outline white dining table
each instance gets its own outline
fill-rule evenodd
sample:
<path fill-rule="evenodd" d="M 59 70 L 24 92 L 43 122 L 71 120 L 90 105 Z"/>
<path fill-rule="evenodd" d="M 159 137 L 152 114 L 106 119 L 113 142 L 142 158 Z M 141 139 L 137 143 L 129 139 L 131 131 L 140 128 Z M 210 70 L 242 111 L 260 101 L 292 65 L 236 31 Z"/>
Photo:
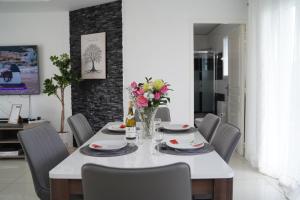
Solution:
<path fill-rule="evenodd" d="M 231 167 L 220 157 L 216 151 L 211 152 L 198 155 L 171 155 L 158 152 L 154 149 L 154 142 L 150 139 L 145 139 L 137 142 L 138 148 L 135 152 L 126 155 L 111 157 L 95 157 L 84 155 L 79 151 L 80 147 L 55 167 L 49 172 L 51 193 L 51 199 L 56 200 L 68 200 L 72 194 L 82 194 L 81 175 L 81 169 L 84 164 L 91 163 L 112 167 L 125 168 L 141 168 L 154 167 L 166 165 L 179 162 L 185 162 L 190 166 L 192 185 L 193 194 L 203 197 L 211 198 L 215 200 L 227 200 L 232 199 L 233 181 L 234 173 Z M 88 145 L 92 142 L 99 140 L 125 140 L 124 134 L 106 134 L 102 132 L 102 130 L 117 123 L 109 123 L 99 131 L 82 146 Z M 206 142 L 200 133 L 196 130 L 192 133 L 176 133 L 172 134 L 168 133 L 164 133 L 164 140 L 166 141 L 172 139 L 188 139 L 193 140 L 196 142 Z"/>

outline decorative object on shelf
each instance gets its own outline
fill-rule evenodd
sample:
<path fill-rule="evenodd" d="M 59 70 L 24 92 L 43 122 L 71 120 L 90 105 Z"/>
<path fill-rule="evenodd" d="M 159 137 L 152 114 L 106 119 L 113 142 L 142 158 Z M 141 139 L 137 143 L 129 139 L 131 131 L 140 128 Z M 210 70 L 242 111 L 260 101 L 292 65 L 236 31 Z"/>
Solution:
<path fill-rule="evenodd" d="M 82 79 L 106 79 L 106 33 L 104 32 L 102 33 L 97 33 L 85 35 L 81 35 L 81 73 Z"/>
<path fill-rule="evenodd" d="M 11 108 L 11 110 L 9 118 L 8 123 L 13 124 L 18 124 L 19 122 L 20 114 L 22 106 L 22 104 L 13 104 Z"/>
<path fill-rule="evenodd" d="M 135 81 L 131 83 L 130 87 L 128 89 L 131 101 L 133 102 L 135 107 L 143 126 L 143 138 L 151 138 L 153 130 L 153 123 L 155 115 L 159 106 L 161 105 L 165 105 L 170 102 L 170 98 L 168 96 L 169 87 L 170 85 L 162 80 L 158 79 L 153 81 L 152 78 L 146 78 L 146 82 L 142 83 L 136 83 Z"/>
<path fill-rule="evenodd" d="M 47 94 L 49 96 L 53 95 L 56 96 L 59 101 L 60 101 L 62 110 L 61 111 L 61 121 L 59 133 L 64 134 L 66 133 L 64 128 L 65 122 L 65 89 L 73 83 L 78 83 L 79 79 L 71 70 L 70 62 L 70 58 L 68 54 L 66 53 L 65 53 L 57 57 L 56 55 L 50 57 L 50 59 L 54 66 L 56 66 L 59 70 L 60 74 L 54 74 L 54 76 L 44 81 L 44 87 L 43 92 Z M 61 136 L 64 137 L 66 136 Z"/>

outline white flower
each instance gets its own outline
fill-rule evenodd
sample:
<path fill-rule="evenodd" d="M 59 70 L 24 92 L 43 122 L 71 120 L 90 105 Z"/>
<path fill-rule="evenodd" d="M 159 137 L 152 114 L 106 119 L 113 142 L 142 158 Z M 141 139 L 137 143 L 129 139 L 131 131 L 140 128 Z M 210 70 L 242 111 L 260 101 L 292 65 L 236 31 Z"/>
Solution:
<path fill-rule="evenodd" d="M 154 98 L 154 94 L 152 93 L 148 93 L 148 99 L 153 99 Z"/>

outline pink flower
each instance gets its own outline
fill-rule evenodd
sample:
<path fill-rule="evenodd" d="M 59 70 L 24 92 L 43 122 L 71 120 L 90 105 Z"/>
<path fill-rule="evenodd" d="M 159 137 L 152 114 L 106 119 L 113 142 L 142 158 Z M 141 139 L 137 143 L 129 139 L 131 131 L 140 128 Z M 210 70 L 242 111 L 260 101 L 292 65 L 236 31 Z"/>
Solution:
<path fill-rule="evenodd" d="M 137 95 L 144 95 L 144 89 L 141 88 L 136 91 Z"/>
<path fill-rule="evenodd" d="M 138 96 L 137 91 L 139 90 L 134 89 L 132 92 L 134 96 Z"/>
<path fill-rule="evenodd" d="M 136 88 L 137 86 L 137 84 L 134 80 L 131 84 L 132 89 L 133 88 Z"/>
<path fill-rule="evenodd" d="M 163 94 L 166 94 L 168 91 L 169 90 L 167 85 L 165 85 L 161 88 L 160 92 Z"/>
<path fill-rule="evenodd" d="M 136 103 L 139 109 L 140 108 L 148 107 L 148 99 L 143 96 L 138 96 L 136 99 Z"/>
<path fill-rule="evenodd" d="M 162 95 L 158 92 L 154 94 L 154 98 L 155 100 L 159 100 L 161 96 Z"/>
<path fill-rule="evenodd" d="M 141 88 L 134 88 L 132 92 L 134 96 L 137 96 L 144 95 L 144 90 Z"/>

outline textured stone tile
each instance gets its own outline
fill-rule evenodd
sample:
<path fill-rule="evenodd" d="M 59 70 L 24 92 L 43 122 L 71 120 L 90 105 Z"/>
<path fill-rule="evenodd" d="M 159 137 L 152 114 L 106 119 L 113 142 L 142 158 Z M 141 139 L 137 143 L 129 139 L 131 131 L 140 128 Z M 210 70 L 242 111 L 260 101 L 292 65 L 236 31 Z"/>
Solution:
<path fill-rule="evenodd" d="M 77 10 L 70 12 L 70 42 L 71 62 L 72 68 L 76 74 L 81 75 L 81 35 L 95 33 L 106 32 L 106 64 L 107 78 L 104 80 L 84 80 L 79 83 L 79 85 L 72 85 L 72 110 L 73 114 L 79 113 L 83 113 L 87 118 L 96 132 L 108 122 L 123 119 L 123 78 L 122 43 L 122 1 L 117 1 L 115 2 L 109 3 Z"/>

